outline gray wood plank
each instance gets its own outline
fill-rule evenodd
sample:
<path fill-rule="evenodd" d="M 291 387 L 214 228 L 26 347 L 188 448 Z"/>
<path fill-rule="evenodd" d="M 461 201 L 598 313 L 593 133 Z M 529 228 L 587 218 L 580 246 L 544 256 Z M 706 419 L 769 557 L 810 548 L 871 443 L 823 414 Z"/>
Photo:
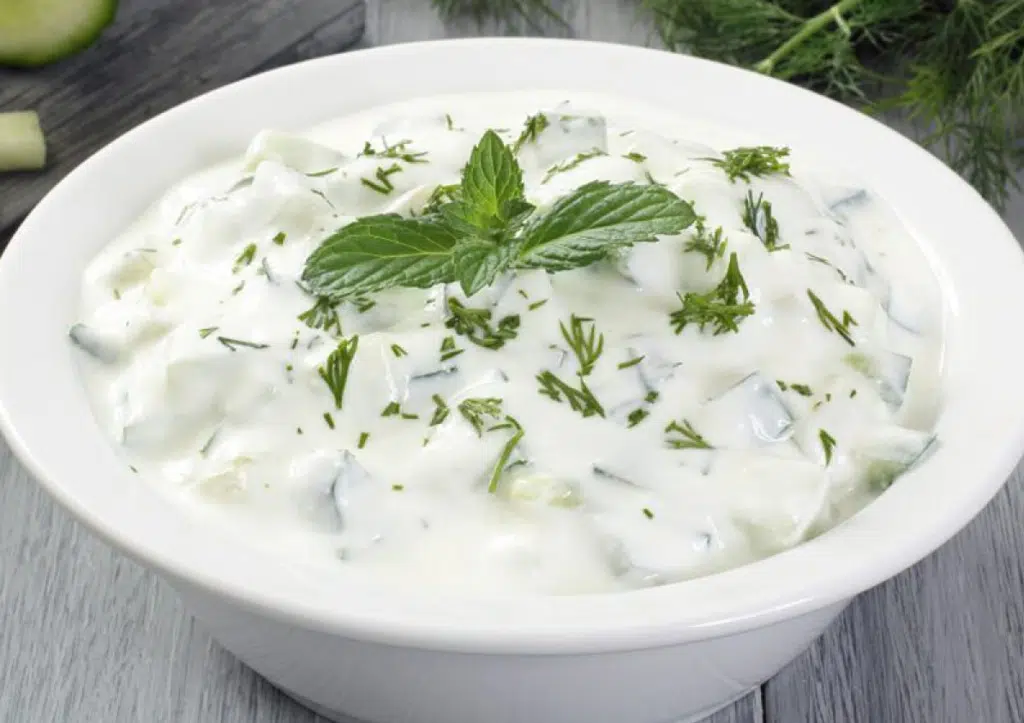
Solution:
<path fill-rule="evenodd" d="M 1024 544 L 1024 468 L 1018 468 L 1008 486 L 977 520 L 935 554 L 898 577 L 859 597 L 811 650 L 788 667 L 765 687 L 767 720 L 774 722 L 890 721 L 902 723 L 1019 723 L 1024 720 L 1024 572 L 1020 559 Z"/>
<path fill-rule="evenodd" d="M 363 0 L 260 0 L 218 0 L 215 4 L 204 0 L 140 0 L 124 3 L 117 20 L 97 44 L 77 57 L 41 70 L 28 72 L 0 70 L 0 110 L 38 109 L 48 139 L 52 158 L 45 173 L 0 175 L 0 230 L 11 225 L 27 213 L 52 186 L 89 155 L 130 128 L 187 99 L 255 72 L 299 60 L 340 51 L 354 44 L 362 35 L 365 6 Z"/>

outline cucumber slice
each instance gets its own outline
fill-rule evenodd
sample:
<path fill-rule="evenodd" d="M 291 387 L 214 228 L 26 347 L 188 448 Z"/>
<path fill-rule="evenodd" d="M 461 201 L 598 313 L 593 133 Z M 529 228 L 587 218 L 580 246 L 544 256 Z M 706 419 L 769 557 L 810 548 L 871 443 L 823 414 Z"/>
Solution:
<path fill-rule="evenodd" d="M 19 67 L 36 67 L 62 59 L 89 46 L 115 18 L 119 0 L 0 0 L 0 65 Z"/>
<path fill-rule="evenodd" d="M 36 113 L 31 110 L 22 112 L 0 113 L 0 172 L 27 170 L 37 170 L 44 167 L 46 159 L 45 139 Z"/>

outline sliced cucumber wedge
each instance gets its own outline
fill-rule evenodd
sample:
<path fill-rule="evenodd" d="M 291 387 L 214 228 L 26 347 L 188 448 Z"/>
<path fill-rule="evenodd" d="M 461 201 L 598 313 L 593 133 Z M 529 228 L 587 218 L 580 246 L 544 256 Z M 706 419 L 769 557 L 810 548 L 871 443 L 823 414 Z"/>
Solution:
<path fill-rule="evenodd" d="M 31 111 L 0 113 L 0 172 L 9 171 L 36 170 L 44 168 L 46 157 L 45 139 L 36 113 Z"/>
<path fill-rule="evenodd" d="M 62 59 L 89 46 L 112 21 L 116 15 L 118 0 L 0 0 L 0 65 L 19 67 L 36 67 Z"/>

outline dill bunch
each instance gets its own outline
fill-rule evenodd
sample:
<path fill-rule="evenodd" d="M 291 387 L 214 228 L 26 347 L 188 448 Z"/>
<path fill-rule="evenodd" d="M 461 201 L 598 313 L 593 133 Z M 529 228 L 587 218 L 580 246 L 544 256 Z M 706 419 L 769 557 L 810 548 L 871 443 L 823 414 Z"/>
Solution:
<path fill-rule="evenodd" d="M 432 5 L 446 20 L 461 17 L 468 17 L 480 23 L 489 19 L 512 20 L 522 20 L 535 30 L 542 30 L 542 23 L 545 19 L 565 28 L 567 24 L 561 16 L 552 6 L 549 0 L 431 0 Z"/>
<path fill-rule="evenodd" d="M 665 47 L 752 69 L 801 85 L 875 114 L 885 111 L 905 116 L 925 130 L 918 142 L 940 155 L 998 209 L 1003 210 L 1012 190 L 1021 188 L 1015 176 L 1024 166 L 1024 0 L 724 0 L 635 0 L 651 18 Z M 535 24 L 538 18 L 558 16 L 548 0 L 431 0 L 447 16 L 461 15 L 526 18 Z"/>

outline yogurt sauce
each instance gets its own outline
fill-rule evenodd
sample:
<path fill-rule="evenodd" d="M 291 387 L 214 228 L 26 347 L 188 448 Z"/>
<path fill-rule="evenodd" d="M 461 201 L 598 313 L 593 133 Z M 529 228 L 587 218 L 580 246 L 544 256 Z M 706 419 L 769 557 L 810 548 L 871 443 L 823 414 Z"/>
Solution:
<path fill-rule="evenodd" d="M 891 212 L 868 192 L 794 151 L 791 173 L 731 180 L 712 159 L 752 139 L 728 135 L 629 101 L 590 94 L 531 92 L 429 98 L 363 112 L 299 136 L 265 131 L 239 159 L 184 180 L 93 261 L 84 275 L 81 320 L 71 331 L 98 420 L 142 478 L 162 488 L 204 520 L 296 564 L 356 568 L 396 584 L 491 592 L 561 594 L 612 591 L 677 581 L 739 565 L 790 547 L 837 524 L 876 496 L 933 445 L 942 363 L 942 297 L 921 250 Z M 488 127 L 514 143 L 529 115 L 545 110 L 549 125 L 519 149 L 528 200 L 541 210 L 588 181 L 660 183 L 694 206 L 708 240 L 721 228 L 722 254 L 692 250 L 697 227 L 641 245 L 591 267 L 553 274 L 534 269 L 507 276 L 467 300 L 456 286 L 395 290 L 314 310 L 315 299 L 298 284 L 306 259 L 329 233 L 363 215 L 420 213 L 438 185 L 457 183 L 471 150 Z M 670 319 L 687 293 L 708 293 L 722 281 L 733 255 L 755 309 L 732 332 L 688 324 L 677 334 Z M 583 414 L 544 394 L 538 375 L 547 372 L 578 388 L 580 361 L 570 347 L 575 329 L 604 346 L 584 381 L 605 414 Z M 452 306 L 488 310 L 490 330 L 512 330 L 499 349 L 479 345 L 452 320 Z M 320 373 L 340 341 L 358 335 L 340 410 Z M 500 399 L 495 416 L 464 414 L 466 399 Z M 772 218 L 778 224 L 776 251 L 762 242 Z M 770 219 L 762 205 L 744 219 L 745 206 L 759 198 L 770 203 Z"/>

